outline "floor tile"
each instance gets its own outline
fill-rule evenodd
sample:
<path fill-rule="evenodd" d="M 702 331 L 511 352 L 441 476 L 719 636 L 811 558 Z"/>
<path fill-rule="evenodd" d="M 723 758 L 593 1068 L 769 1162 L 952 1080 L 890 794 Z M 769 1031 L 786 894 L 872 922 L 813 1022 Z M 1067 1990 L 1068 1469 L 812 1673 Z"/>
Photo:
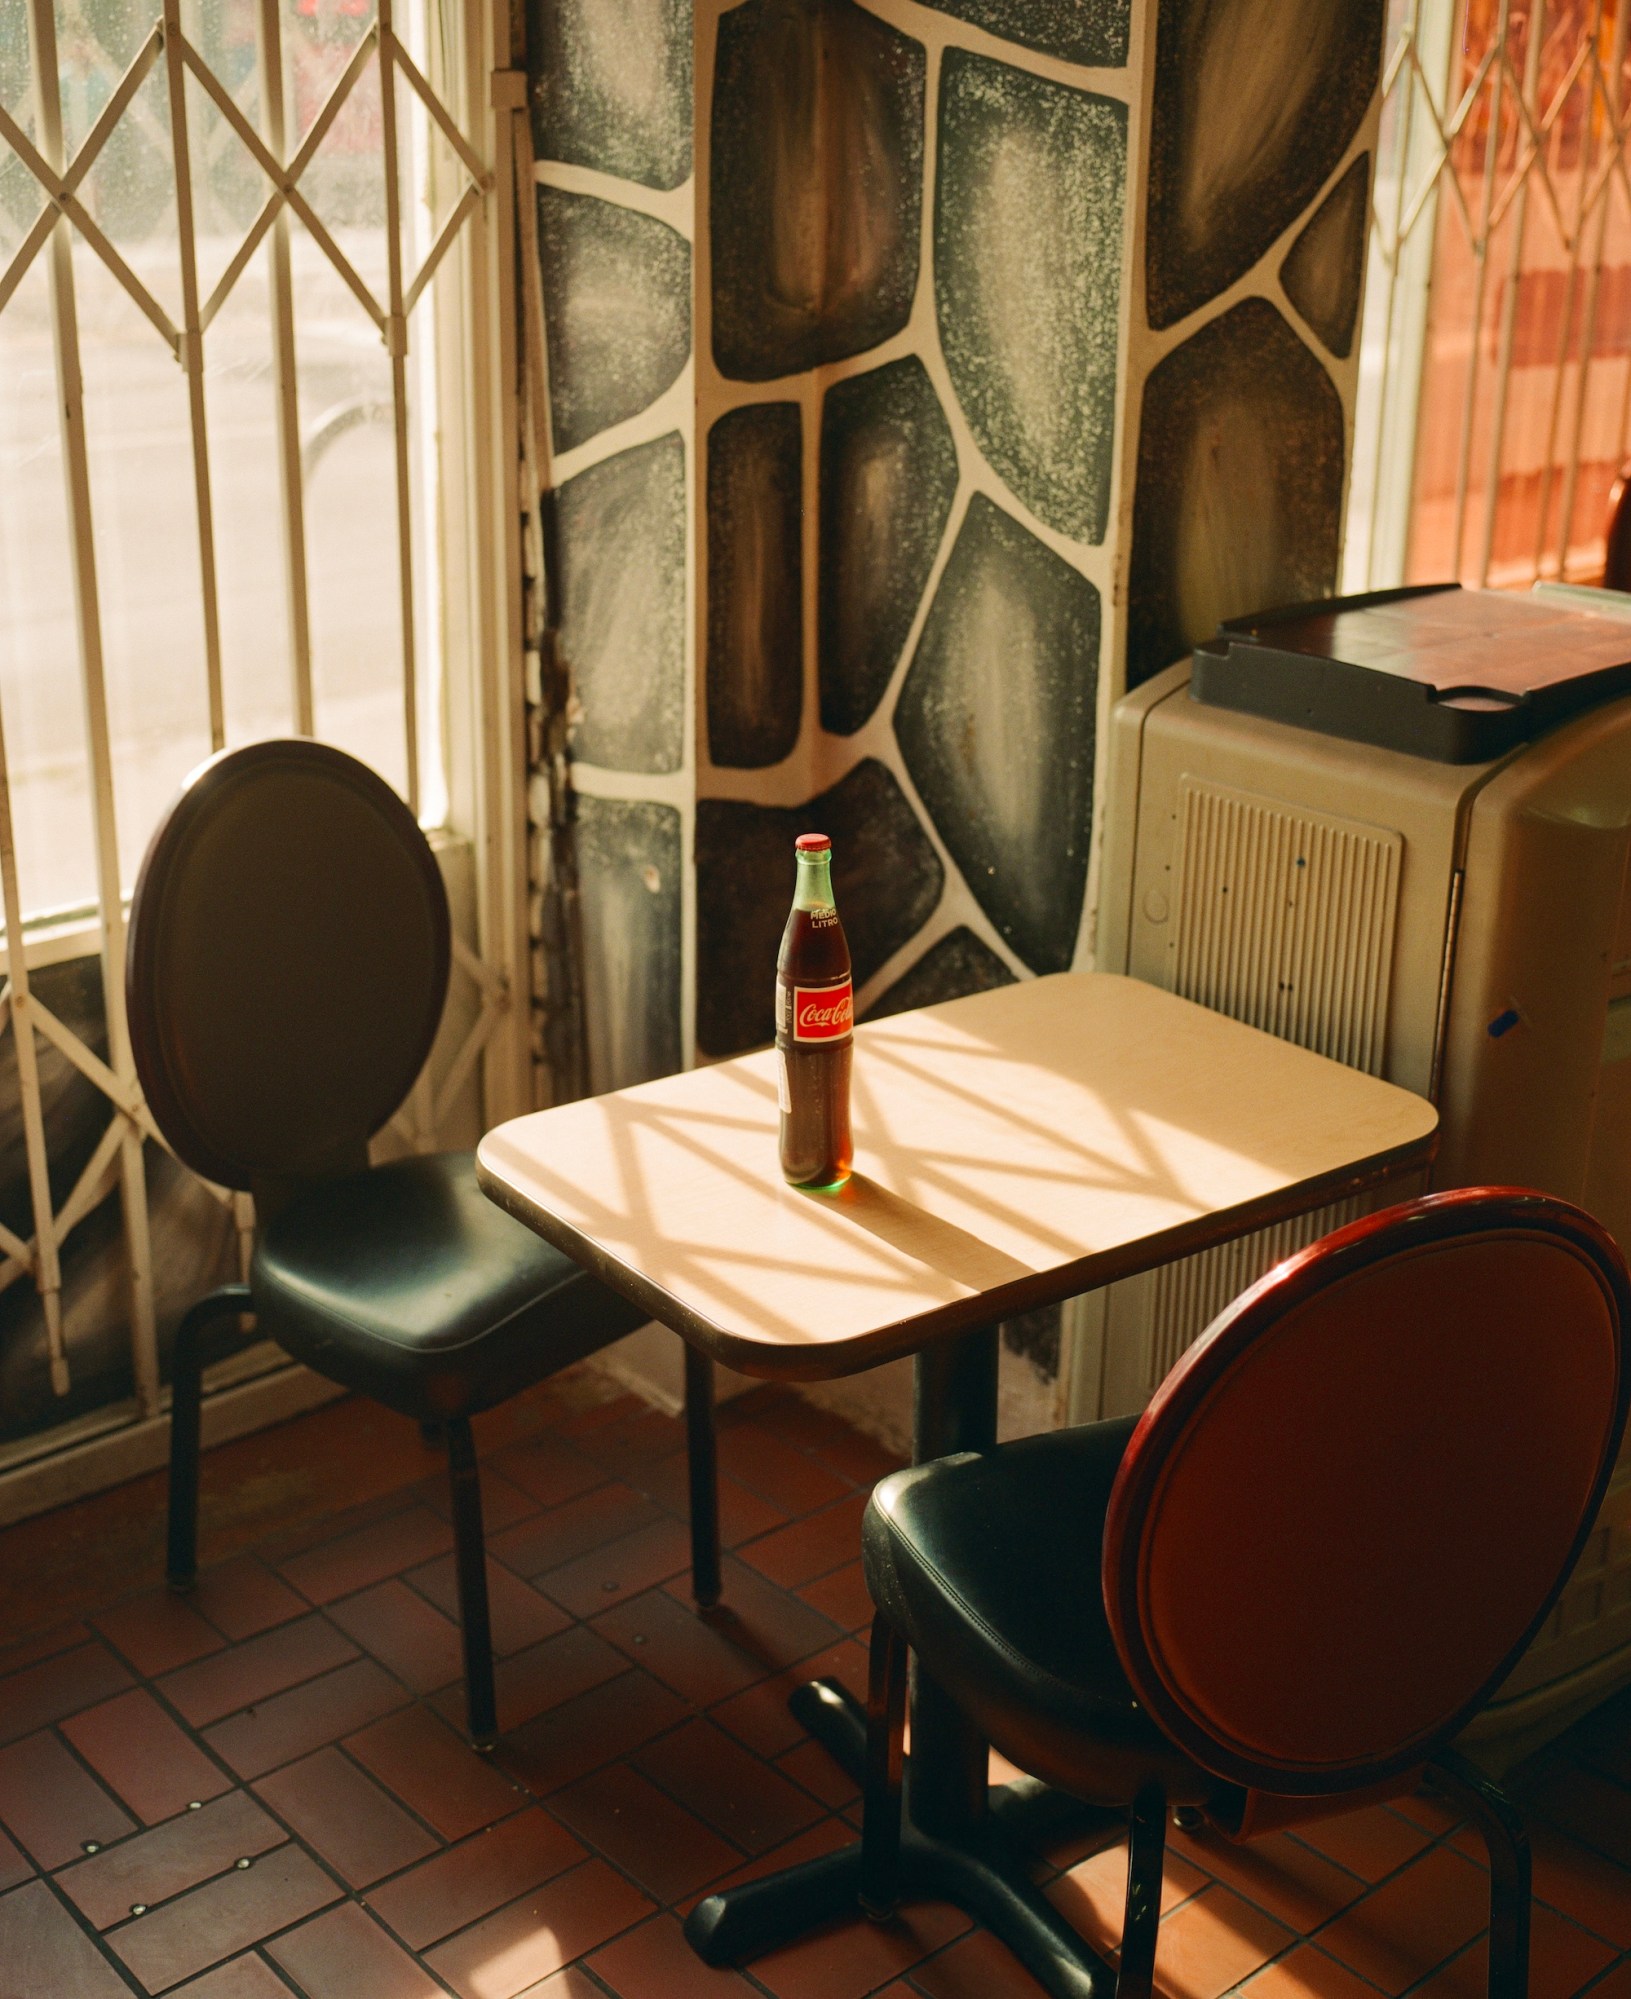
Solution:
<path fill-rule="evenodd" d="M 268 1955 L 291 1975 L 308 1999 L 445 1999 L 443 1988 L 362 1908 L 353 1903 L 343 1903 L 275 1939 L 267 1947 Z"/>
<path fill-rule="evenodd" d="M 475 1753 L 466 1741 L 427 1709 L 414 1706 L 378 1722 L 349 1738 L 343 1745 L 395 1795 L 446 1839 L 454 1841 L 519 1809 L 525 1800 L 492 1763 Z"/>
<path fill-rule="evenodd" d="M 465 1839 L 372 1891 L 369 1906 L 412 1948 L 422 1951 L 577 1866 L 588 1857 L 576 1839 L 542 1807 L 535 1806 Z"/>
<path fill-rule="evenodd" d="M 557 1437 L 546 1436 L 529 1443 L 515 1446 L 500 1453 L 493 1461 L 504 1477 L 542 1506 L 555 1507 L 606 1481 L 606 1474 L 600 1466 Z"/>
<path fill-rule="evenodd" d="M 304 1599 L 286 1585 L 257 1557 L 245 1554 L 201 1572 L 187 1602 L 233 1642 L 242 1641 L 305 1613 L 309 1609 Z"/>
<path fill-rule="evenodd" d="M 639 1925 L 592 1955 L 587 1966 L 620 1999 L 748 1999 L 756 1991 L 736 1970 L 706 1967 L 685 1942 L 681 1926 L 671 1914 L 663 1913 Z"/>
<path fill-rule="evenodd" d="M 501 1657 L 522 1650 L 565 1628 L 570 1621 L 562 1610 L 502 1564 L 490 1559 L 487 1565 L 489 1608 L 495 1655 Z M 407 1571 L 403 1579 L 455 1624 L 459 1621 L 456 1578 L 452 1556 L 445 1556 Z"/>
<path fill-rule="evenodd" d="M 543 1797 L 627 1753 L 686 1719 L 689 1712 L 676 1696 L 636 1668 L 557 1706 L 498 1742 L 494 1762 Z"/>
<path fill-rule="evenodd" d="M 722 1563 L 723 1600 L 733 1621 L 733 1636 L 743 1649 L 773 1666 L 786 1667 L 835 1642 L 839 1634 L 832 1622 L 731 1555 Z M 668 1584 L 669 1593 L 682 1596 L 680 1584 Z"/>
<path fill-rule="evenodd" d="M 807 1739 L 775 1759 L 775 1767 L 831 1809 L 841 1809 L 858 1801 L 861 1795 L 860 1786 L 844 1770 L 822 1745 L 812 1739 Z"/>
<path fill-rule="evenodd" d="M 1350 1908 L 1318 1934 L 1321 1947 L 1388 1993 L 1402 1993 L 1471 1941 L 1486 1921 L 1486 1885 L 1483 1873 L 1451 1848 L 1434 1847 Z"/>
<path fill-rule="evenodd" d="M 1529 1813 L 1545 1819 L 1576 1840 L 1626 1868 L 1631 1868 L 1631 1792 L 1594 1770 L 1561 1763 L 1525 1793 L 1524 1803 Z"/>
<path fill-rule="evenodd" d="M 369 1659 L 361 1659 L 271 1698 L 204 1731 L 205 1742 L 243 1779 L 252 1779 L 403 1706 L 410 1697 L 400 1684 Z"/>
<path fill-rule="evenodd" d="M 36 1870 L 24 1855 L 4 1833 L 0 1831 L 0 1894 L 30 1878 Z"/>
<path fill-rule="evenodd" d="M 899 1974 L 905 1973 L 970 1929 L 969 1919 L 950 1905 L 930 1902 L 910 1905 L 889 1922 L 875 1923 L 863 1917 L 841 1924 L 755 1960 L 752 1975 L 780 1999 L 861 1999 Z"/>
<path fill-rule="evenodd" d="M 619 1763 L 551 1797 L 550 1808 L 563 1822 L 661 1903 L 672 1903 L 733 1867 L 741 1859 L 740 1851 L 633 1768 Z"/>
<path fill-rule="evenodd" d="M 800 1599 L 828 1618 L 841 1629 L 858 1632 L 869 1631 L 875 1609 L 866 1585 L 862 1563 L 856 1559 L 829 1575 L 801 1587 L 797 1592 Z"/>
<path fill-rule="evenodd" d="M 1241 1988 L 1241 1999 L 1376 1999 L 1376 1988 L 1315 1946 L 1302 1943 L 1251 1977 Z"/>
<path fill-rule="evenodd" d="M 1211 1885 L 1173 1910 L 1161 1923 L 1157 1945 L 1156 1982 L 1165 1999 L 1218 1999 L 1294 1942 L 1293 1932 L 1221 1885 Z"/>
<path fill-rule="evenodd" d="M 643 1749 L 631 1760 L 651 1779 L 748 1854 L 760 1853 L 782 1843 L 825 1814 L 824 1806 L 705 1719 L 695 1719 Z"/>
<path fill-rule="evenodd" d="M 437 1850 L 436 1838 L 342 1751 L 328 1746 L 259 1780 L 255 1793 L 349 1885 L 361 1889 Z"/>
<path fill-rule="evenodd" d="M 718 1495 L 721 1543 L 730 1549 L 785 1524 L 787 1516 L 779 1507 L 726 1473 L 718 1474 Z M 689 1520 L 689 1468 L 684 1452 L 628 1474 L 626 1481 L 679 1519 Z"/>
<path fill-rule="evenodd" d="M 463 1670 L 461 1636 L 458 1624 L 395 1576 L 334 1605 L 329 1614 L 334 1624 L 413 1691 L 427 1694 L 460 1678 Z"/>
<path fill-rule="evenodd" d="M 664 1682 L 694 1706 L 706 1707 L 767 1677 L 779 1663 L 752 1649 L 753 1635 L 728 1599 L 706 1614 L 666 1590 L 652 1590 L 625 1600 L 594 1620 L 593 1627 L 619 1647 L 627 1657 Z"/>
<path fill-rule="evenodd" d="M 649 1499 L 618 1481 L 584 1492 L 512 1528 L 488 1537 L 489 1553 L 529 1581 L 667 1516 Z"/>
<path fill-rule="evenodd" d="M 234 1792 L 68 1868 L 57 1877 L 58 1885 L 96 1929 L 106 1929 L 129 1919 L 134 1905 L 153 1907 L 232 1869 L 239 1858 L 259 1856 L 285 1843 L 288 1833 L 243 1792 Z"/>
<path fill-rule="evenodd" d="M 824 1463 L 750 1423 L 721 1426 L 718 1439 L 718 1461 L 726 1472 L 763 1496 L 790 1516 L 799 1516 L 850 1496 L 854 1486 Z"/>
<path fill-rule="evenodd" d="M 292 1988 L 258 1954 L 250 1953 L 236 1958 L 180 1988 L 171 1995 L 171 1999 L 290 1999 Z"/>
<path fill-rule="evenodd" d="M 414 1506 L 285 1561 L 278 1566 L 283 1579 L 314 1603 L 324 1604 L 384 1579 L 405 1567 L 444 1552 L 451 1544 L 450 1524 L 422 1506 Z"/>
<path fill-rule="evenodd" d="M 584 1432 L 576 1439 L 576 1448 L 619 1478 L 662 1460 L 684 1455 L 686 1437 L 684 1419 L 653 1408 L 641 1407 L 615 1421 Z"/>
<path fill-rule="evenodd" d="M 620 1652 L 588 1628 L 576 1624 L 530 1648 L 496 1663 L 495 1682 L 500 1730 L 513 1732 L 544 1712 L 626 1671 L 628 1662 Z M 458 1726 L 464 1715 L 462 1687 L 447 1692 L 436 1704 L 453 1725 Z"/>
<path fill-rule="evenodd" d="M 1008 1949 L 986 1930 L 977 1929 L 912 1970 L 910 1981 L 926 1999 L 1048 1999 L 1043 1987 L 1030 1975 Z"/>
<path fill-rule="evenodd" d="M 855 1843 L 858 1835 L 840 1818 L 825 1818 L 784 1844 L 741 1864 L 707 1886 L 706 1893 L 719 1892 L 794 1866 Z M 698 1894 L 684 1898 L 677 1911 L 683 1918 L 704 1896 Z"/>
<path fill-rule="evenodd" d="M 82 1618 L 67 1619 L 0 1646 L 0 1683 L 26 1667 L 46 1658 L 58 1657 L 93 1640 L 94 1636 Z"/>
<path fill-rule="evenodd" d="M 62 1733 L 99 1777 L 142 1822 L 152 1825 L 184 1809 L 191 1802 L 212 1799 L 231 1787 L 231 1780 L 145 1689 L 134 1689 L 62 1722 Z"/>
<path fill-rule="evenodd" d="M 1530 1999 L 1570 1999 L 1616 1960 L 1616 1950 L 1543 1905 L 1533 1909 L 1529 1970 Z M 1488 1991 L 1488 1935 L 1481 1937 L 1417 1989 L 1423 1999 L 1484 1999 Z"/>
<path fill-rule="evenodd" d="M 158 1682 L 161 1691 L 190 1725 L 198 1729 L 356 1658 L 358 1649 L 322 1617 L 310 1615 L 301 1620 L 287 1623 L 170 1674 Z"/>
<path fill-rule="evenodd" d="M 1127 1873 L 1127 1847 L 1124 1838 L 1098 1851 L 1062 1874 L 1047 1890 L 1048 1898 L 1076 1931 L 1099 1950 L 1119 1948 L 1125 1905 Z M 1165 1915 L 1207 1886 L 1209 1877 L 1176 1853 L 1168 1853 L 1163 1874 L 1161 1906 Z"/>
<path fill-rule="evenodd" d="M 1239 1844 L 1210 1829 L 1194 1835 L 1169 1830 L 1169 1854 L 1182 1856 L 1226 1884 L 1258 1907 L 1306 1935 L 1364 1894 L 1366 1885 L 1340 1866 L 1283 1833 Z"/>
<path fill-rule="evenodd" d="M 131 1673 L 106 1647 L 96 1643 L 76 1647 L 21 1670 L 0 1681 L 0 1745 L 25 1736 L 105 1699 L 133 1684 Z"/>
<path fill-rule="evenodd" d="M 570 1965 L 526 1989 L 521 1999 L 606 1999 L 606 1988 L 576 1965 Z"/>
<path fill-rule="evenodd" d="M 835 1678 L 860 1700 L 866 1695 L 867 1650 L 850 1637 L 844 1639 L 713 1707 L 711 1718 L 760 1756 L 774 1758 L 808 1738 L 805 1729 L 789 1710 L 788 1696 L 797 1686 L 817 1678 Z"/>
<path fill-rule="evenodd" d="M 42 1731 L 0 1749 L 0 1822 L 42 1872 L 79 1858 L 87 1843 L 105 1845 L 135 1831 L 135 1823 L 52 1732 Z"/>
<path fill-rule="evenodd" d="M 130 1999 L 131 1989 L 43 1882 L 32 1882 L 0 1897 L 0 1967 L 5 1967 L 7 1992 L 24 1999 L 48 1995 L 55 1999 Z"/>
<path fill-rule="evenodd" d="M 576 1618 L 587 1618 L 613 1603 L 689 1573 L 690 1545 L 688 1528 L 665 1515 L 649 1525 L 535 1578 L 536 1586 Z"/>
<path fill-rule="evenodd" d="M 804 1517 L 761 1538 L 740 1551 L 740 1559 L 783 1588 L 795 1589 L 858 1559 L 861 1519 L 870 1495 L 852 1492 L 830 1507 Z"/>
<path fill-rule="evenodd" d="M 143 1676 L 154 1677 L 221 1648 L 225 1639 L 181 1596 L 163 1587 L 99 1613 L 94 1622 L 102 1635 Z"/>
<path fill-rule="evenodd" d="M 480 1465 L 480 1486 L 484 1534 L 491 1534 L 537 1512 L 540 1504 L 538 1499 L 515 1484 L 489 1461 Z M 423 1481 L 417 1489 L 417 1501 L 445 1519 L 451 1519 L 451 1494 L 444 1468 L 442 1473 Z"/>
<path fill-rule="evenodd" d="M 651 1902 L 599 1860 L 591 1859 L 535 1892 L 508 1905 L 426 1954 L 428 1961 L 462 1999 L 510 1999 L 653 1912 Z"/>
<path fill-rule="evenodd" d="M 1425 1832 L 1387 1807 L 1370 1807 L 1363 1810 L 1297 1827 L 1293 1836 L 1368 1883 L 1378 1882 L 1421 1853 L 1429 1842 Z"/>
<path fill-rule="evenodd" d="M 1631 1949 L 1631 1871 L 1592 1851 L 1540 1820 L 1530 1825 L 1534 1895 L 1540 1901 L 1554 1907 L 1570 1919 L 1624 1949 Z M 1482 1859 L 1482 1855 L 1470 1852 L 1468 1856 Z"/>
<path fill-rule="evenodd" d="M 109 1942 L 142 1984 L 160 1992 L 294 1923 L 340 1897 L 341 1889 L 312 1859 L 290 1844 L 265 1855 L 246 1870 L 233 1870 L 111 1933 Z"/>

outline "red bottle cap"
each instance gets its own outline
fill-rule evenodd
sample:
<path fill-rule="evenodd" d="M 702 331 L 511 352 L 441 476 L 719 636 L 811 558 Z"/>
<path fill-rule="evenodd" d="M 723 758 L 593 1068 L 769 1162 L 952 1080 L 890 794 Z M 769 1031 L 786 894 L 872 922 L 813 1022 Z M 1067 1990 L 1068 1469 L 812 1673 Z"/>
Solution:
<path fill-rule="evenodd" d="M 796 850 L 803 853 L 810 853 L 829 850 L 831 846 L 830 838 L 824 834 L 816 833 L 808 833 L 797 837 Z"/>

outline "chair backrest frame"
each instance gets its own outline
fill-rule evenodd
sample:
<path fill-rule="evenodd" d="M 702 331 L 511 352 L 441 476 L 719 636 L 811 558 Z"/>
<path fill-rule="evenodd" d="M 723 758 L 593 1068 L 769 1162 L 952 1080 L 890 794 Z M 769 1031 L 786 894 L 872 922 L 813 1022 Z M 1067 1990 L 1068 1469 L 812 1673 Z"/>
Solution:
<path fill-rule="evenodd" d="M 1631 1321 L 1631 1281 L 1614 1239 L 1591 1217 L 1570 1204 L 1529 1190 L 1479 1188 L 1431 1196 L 1372 1215 L 1334 1233 L 1273 1269 L 1220 1315 L 1167 1376 L 1133 1434 L 1113 1490 L 1105 1527 L 1101 1576 L 1106 1608 L 1117 1647 L 1136 1694 L 1157 1724 L 1204 1767 L 1235 1784 L 1288 1796 L 1318 1796 L 1378 1785 L 1417 1768 L 1464 1727 L 1499 1688 L 1545 1623 L 1584 1548 L 1613 1472 L 1631 1397 L 1626 1340 Z M 1482 1234 L 1501 1239 L 1543 1237 L 1580 1258 L 1601 1283 L 1614 1339 L 1614 1390 L 1599 1461 L 1566 1558 L 1557 1565 L 1555 1582 L 1503 1656 L 1429 1732 L 1398 1742 L 1392 1753 L 1307 1768 L 1259 1758 L 1205 1725 L 1182 1694 L 1150 1629 L 1144 1575 L 1167 1469 L 1259 1340 L 1340 1281 L 1429 1248 L 1476 1240 Z"/>
<path fill-rule="evenodd" d="M 398 1109 L 424 1066 L 441 1020 L 451 967 L 451 923 L 445 887 L 431 847 L 409 808 L 377 772 L 343 751 L 307 738 L 277 738 L 218 753 L 192 771 L 151 838 L 137 881 L 126 938 L 126 1006 L 134 1060 L 149 1108 L 167 1141 L 184 1162 L 221 1185 L 271 1196 L 314 1176 L 366 1166 L 368 1141 Z M 297 938 L 327 895 L 330 950 L 319 971 L 335 981 L 335 1016 L 363 1052 L 353 1084 L 342 1037 L 334 1052 L 341 1085 L 325 1093 L 307 1145 L 295 1104 L 285 1132 L 273 1112 L 253 1135 L 233 1129 L 211 1108 L 207 1069 L 230 1076 L 238 1056 L 199 1056 L 197 1024 L 209 1001 L 196 990 L 211 947 L 201 913 L 220 906 L 225 930 L 248 919 L 231 903 L 260 896 L 268 913 L 267 936 Z M 309 803 L 330 801 L 339 827 L 347 816 L 367 838 L 373 875 L 347 871 L 352 857 L 326 849 L 327 865 L 278 884 L 211 877 L 210 837 L 240 812 L 239 844 L 264 838 L 276 853 L 279 828 L 253 819 L 257 785 L 275 805 L 281 781 Z M 258 1059 L 275 1086 L 278 1061 L 299 1072 L 298 1037 L 265 1018 L 243 1022 L 245 1038 L 262 1037 Z M 346 949 L 335 947 L 335 897 L 343 887 L 356 911 L 358 956 L 348 967 Z M 412 928 L 412 936 L 387 935 L 387 953 L 367 956 L 386 921 Z M 384 955 L 402 975 L 389 984 L 389 1004 L 378 989 Z M 223 940 L 218 962 L 223 973 L 241 971 Z M 370 884 L 378 886 L 378 907 L 363 908 Z M 344 1019 L 344 1005 L 354 998 L 361 1017 Z M 301 826 L 289 838 L 310 840 L 312 827 Z M 296 892 L 305 886 L 312 896 L 304 909 Z M 264 1011 L 275 1016 L 275 994 Z"/>

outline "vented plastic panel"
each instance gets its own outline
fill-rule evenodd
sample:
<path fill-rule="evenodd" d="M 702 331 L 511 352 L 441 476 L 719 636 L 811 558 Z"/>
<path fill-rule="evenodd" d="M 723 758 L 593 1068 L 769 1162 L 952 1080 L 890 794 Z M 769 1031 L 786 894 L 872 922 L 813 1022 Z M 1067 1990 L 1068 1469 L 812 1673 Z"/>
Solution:
<path fill-rule="evenodd" d="M 1169 985 L 1181 995 L 1370 1074 L 1383 1072 L 1403 841 L 1395 832 L 1185 777 L 1179 787 L 1176 920 L 1169 950 Z M 1406 1197 L 1399 1186 L 1353 1199 L 1159 1268 L 1121 1290 L 1142 1297 L 1142 1397 L 1147 1399 L 1186 1349 L 1224 1307 L 1273 1265 L 1362 1213 Z"/>
<path fill-rule="evenodd" d="M 1171 949 L 1173 991 L 1372 1075 L 1382 1072 L 1403 841 L 1396 832 L 1291 808 L 1275 801 L 1185 778 L 1180 787 L 1177 920 Z"/>

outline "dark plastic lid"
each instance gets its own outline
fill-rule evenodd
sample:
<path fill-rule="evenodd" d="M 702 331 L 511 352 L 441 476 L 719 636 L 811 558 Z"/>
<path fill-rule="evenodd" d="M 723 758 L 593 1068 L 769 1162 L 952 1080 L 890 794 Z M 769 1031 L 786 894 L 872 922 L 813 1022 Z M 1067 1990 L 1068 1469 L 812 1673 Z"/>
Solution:
<path fill-rule="evenodd" d="M 830 850 L 832 844 L 828 835 L 817 833 L 807 833 L 797 837 L 795 845 L 798 852 L 811 854 Z"/>
<path fill-rule="evenodd" d="M 1300 605 L 1226 622 L 1214 639 L 1196 649 L 1189 694 L 1198 701 L 1448 763 L 1486 762 L 1631 688 L 1631 619 L 1602 615 L 1515 593 L 1463 589 L 1454 584 L 1416 587 Z"/>

